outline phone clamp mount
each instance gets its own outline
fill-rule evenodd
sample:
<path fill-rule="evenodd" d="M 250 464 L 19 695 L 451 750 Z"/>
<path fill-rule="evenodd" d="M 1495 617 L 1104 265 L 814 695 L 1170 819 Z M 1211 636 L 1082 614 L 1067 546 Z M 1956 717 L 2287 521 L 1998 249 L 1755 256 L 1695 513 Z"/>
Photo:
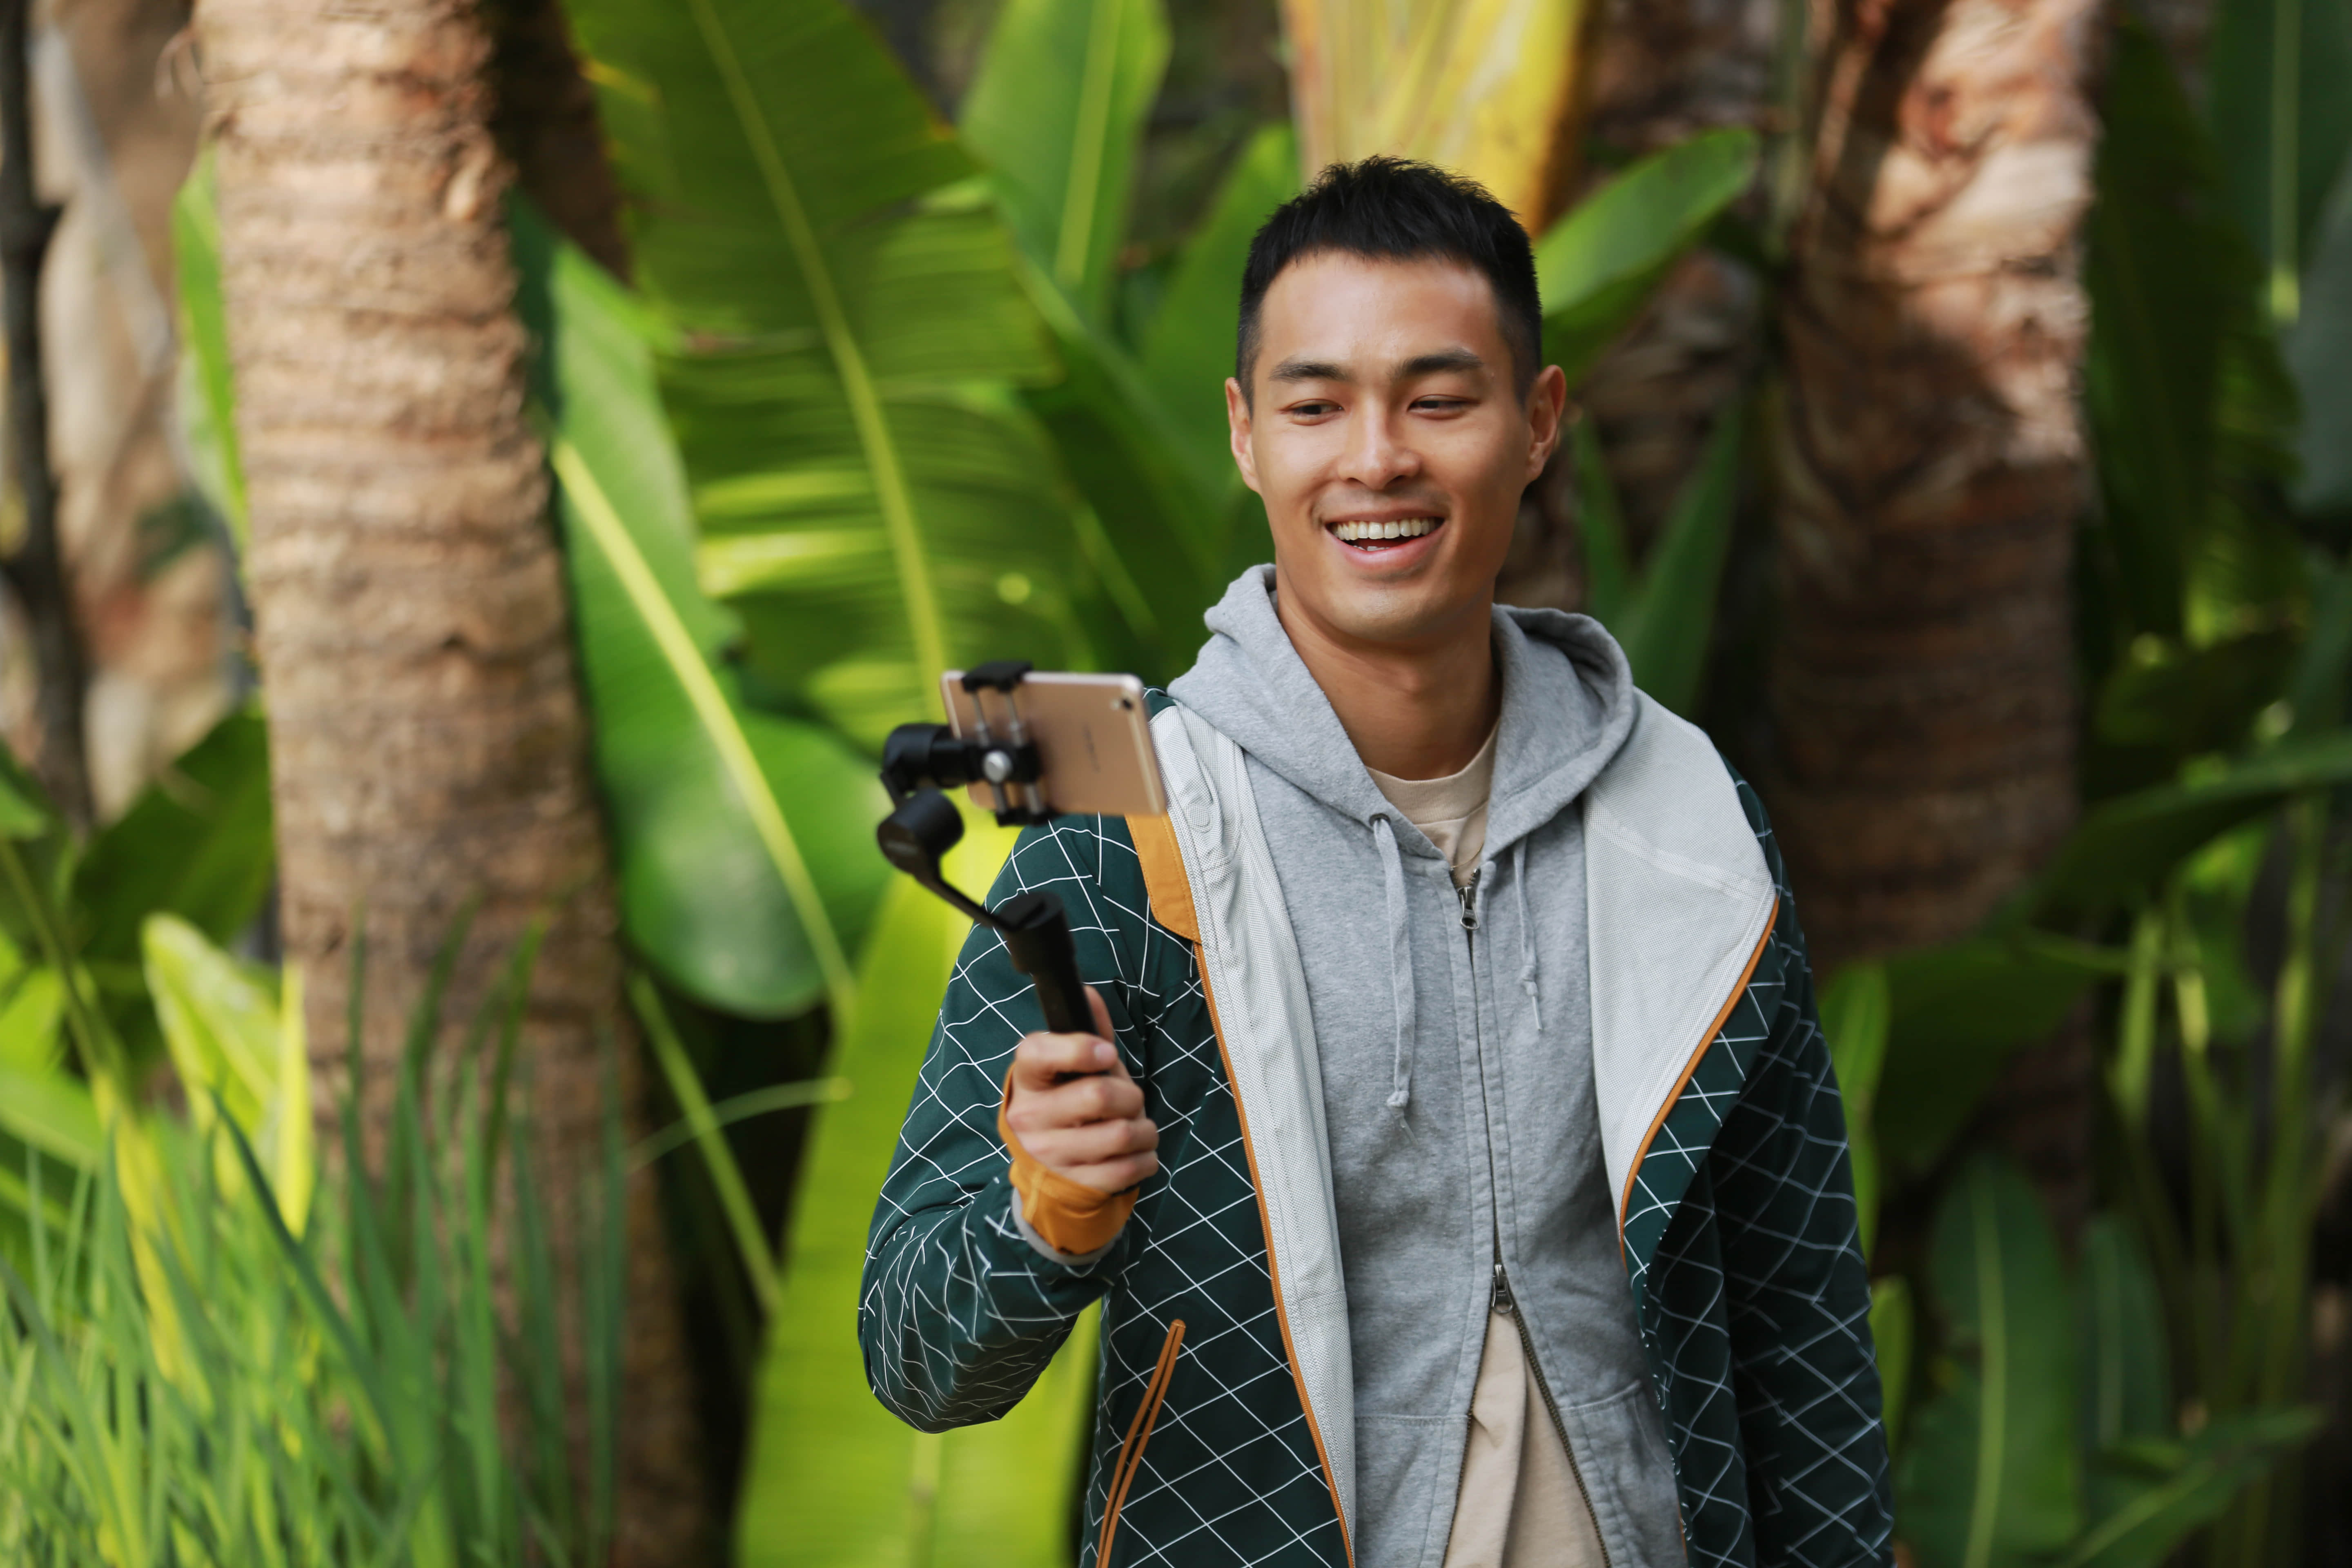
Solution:
<path fill-rule="evenodd" d="M 1050 1031 L 1084 1034 L 1093 1029 L 1064 908 L 1055 894 L 1041 889 L 1022 892 L 991 910 L 946 881 L 940 861 L 963 837 L 962 815 L 943 791 L 977 784 L 988 786 L 1000 826 L 1029 825 L 1049 820 L 1037 748 L 1027 733 L 1020 711 L 1019 687 L 1034 666 L 1027 661 L 1000 659 L 964 672 L 961 683 L 973 700 L 975 734 L 959 737 L 948 724 L 911 723 L 896 727 L 886 741 L 880 777 L 895 805 L 877 829 L 877 843 L 889 863 L 965 915 L 1003 936 L 1017 970 L 1030 977 Z M 1006 718 L 1001 734 L 990 724 L 982 692 L 1000 692 Z"/>

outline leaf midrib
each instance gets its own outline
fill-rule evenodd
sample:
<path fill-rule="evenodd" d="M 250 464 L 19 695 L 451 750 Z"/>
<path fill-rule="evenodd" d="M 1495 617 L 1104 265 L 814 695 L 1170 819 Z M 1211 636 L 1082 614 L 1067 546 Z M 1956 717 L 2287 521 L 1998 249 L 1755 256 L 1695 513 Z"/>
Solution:
<path fill-rule="evenodd" d="M 909 491 L 882 405 L 861 347 L 850 327 L 827 258 L 732 45 L 709 0 L 690 0 L 698 28 L 721 78 L 807 287 L 826 346 L 839 374 L 866 458 L 874 473 L 877 498 L 903 589 L 909 628 L 929 708 L 939 710 L 940 698 L 929 690 L 929 679 L 947 668 L 946 637 Z"/>

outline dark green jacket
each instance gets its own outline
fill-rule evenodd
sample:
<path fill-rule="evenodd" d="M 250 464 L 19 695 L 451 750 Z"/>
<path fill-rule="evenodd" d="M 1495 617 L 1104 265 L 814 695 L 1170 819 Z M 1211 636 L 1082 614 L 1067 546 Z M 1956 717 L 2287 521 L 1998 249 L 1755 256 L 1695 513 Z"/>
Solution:
<path fill-rule="evenodd" d="M 1248 899 L 1245 834 L 1186 795 L 1180 781 L 1215 764 L 1193 757 L 1175 711 L 1158 701 L 1154 729 L 1179 809 L 1152 819 L 1066 817 L 1024 833 L 989 900 L 1050 888 L 1069 910 L 1082 976 L 1099 990 L 1160 1134 L 1160 1164 L 1119 1237 L 1097 1258 L 1069 1266 L 1043 1256 L 1021 1232 L 996 1116 L 1013 1045 L 1042 1024 L 1028 987 L 994 934 L 976 930 L 959 959 L 871 1232 L 859 1321 L 866 1371 L 877 1398 L 915 1427 L 936 1431 L 1000 1417 L 1022 1397 L 1087 1305 L 1104 1302 L 1104 1332 L 1083 1563 L 1345 1564 L 1351 1561 L 1342 1500 L 1349 1489 L 1315 1415 L 1334 1375 L 1314 1299 L 1299 1299 L 1305 1247 L 1268 1242 L 1313 1233 L 1300 1216 L 1297 1125 L 1282 1126 L 1261 1013 L 1239 902 Z M 1688 1560 L 1696 1565 L 1885 1563 L 1891 1558 L 1888 1473 L 1841 1105 L 1779 856 L 1760 805 L 1690 727 L 1651 706 L 1627 757 L 1595 783 L 1587 814 L 1607 814 L 1590 874 L 1624 882 L 1626 907 L 1665 910 L 1651 952 L 1615 963 L 1596 1048 L 1658 1056 L 1631 1077 L 1662 1084 L 1655 1101 L 1616 1105 L 1618 1122 L 1647 1129 L 1624 1149 L 1621 1229 L 1627 1276 L 1674 1458 Z M 1667 782 L 1702 768 L 1740 844 L 1748 868 L 1711 865 Z M 1733 975 L 1717 1002 L 1685 983 L 1700 973 Z"/>

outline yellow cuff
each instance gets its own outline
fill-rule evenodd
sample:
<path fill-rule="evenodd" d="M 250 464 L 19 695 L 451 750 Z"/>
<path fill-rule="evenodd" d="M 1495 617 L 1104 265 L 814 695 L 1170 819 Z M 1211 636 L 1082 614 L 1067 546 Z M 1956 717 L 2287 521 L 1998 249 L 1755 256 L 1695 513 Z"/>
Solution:
<path fill-rule="evenodd" d="M 1058 1252 L 1072 1255 L 1091 1254 L 1107 1246 L 1118 1234 L 1136 1205 L 1136 1189 L 1115 1194 L 1104 1193 L 1071 1180 L 1037 1163 L 1023 1147 L 1006 1119 L 1011 1086 L 1009 1074 L 997 1121 L 998 1131 L 1012 1157 L 1012 1183 L 1023 1200 L 1022 1215 L 1036 1236 Z"/>

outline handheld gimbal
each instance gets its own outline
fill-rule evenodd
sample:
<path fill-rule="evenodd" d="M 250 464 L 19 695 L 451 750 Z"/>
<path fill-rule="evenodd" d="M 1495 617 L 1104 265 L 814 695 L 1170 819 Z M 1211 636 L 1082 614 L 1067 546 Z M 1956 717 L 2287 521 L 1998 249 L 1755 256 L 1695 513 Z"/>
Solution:
<path fill-rule="evenodd" d="M 963 674 L 961 683 L 975 697 L 976 733 L 963 738 L 943 724 L 912 723 L 897 726 L 886 742 L 881 778 L 895 805 L 877 829 L 878 847 L 889 863 L 973 921 L 1003 934 L 1017 970 L 1030 976 L 1049 1031 L 1089 1034 L 1094 1027 L 1078 973 L 1066 914 L 1058 898 L 1044 889 L 1020 893 L 992 911 L 945 880 L 940 860 L 963 836 L 961 814 L 942 791 L 978 784 L 990 787 L 996 819 L 1003 826 L 1047 821 L 1038 752 L 1021 719 L 1019 687 L 1034 667 L 1025 660 L 985 663 Z M 992 731 L 976 699 L 982 689 L 1002 693 L 1008 719 L 1002 736 Z"/>

